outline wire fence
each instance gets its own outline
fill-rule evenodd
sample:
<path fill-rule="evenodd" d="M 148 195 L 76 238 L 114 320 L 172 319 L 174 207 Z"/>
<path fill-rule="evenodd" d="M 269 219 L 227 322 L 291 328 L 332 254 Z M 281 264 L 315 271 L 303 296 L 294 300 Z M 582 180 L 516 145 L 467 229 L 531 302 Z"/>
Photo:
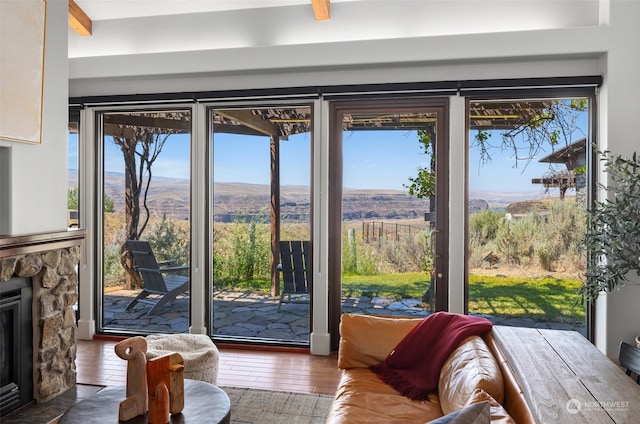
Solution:
<path fill-rule="evenodd" d="M 362 229 L 363 239 L 365 243 L 377 242 L 380 246 L 383 240 L 392 240 L 399 241 L 405 238 L 411 238 L 425 230 L 425 228 L 411 225 L 378 221 L 362 221 Z"/>

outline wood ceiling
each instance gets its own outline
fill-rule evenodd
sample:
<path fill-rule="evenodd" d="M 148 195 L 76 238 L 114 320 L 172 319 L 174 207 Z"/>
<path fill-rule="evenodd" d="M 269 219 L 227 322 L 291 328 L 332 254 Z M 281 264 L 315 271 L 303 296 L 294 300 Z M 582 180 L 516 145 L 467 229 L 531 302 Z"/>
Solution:
<path fill-rule="evenodd" d="M 68 19 L 69 25 L 75 32 L 81 36 L 92 36 L 92 21 L 91 19 L 74 0 L 68 0 Z M 330 0 L 310 0 L 316 21 L 330 20 Z"/>

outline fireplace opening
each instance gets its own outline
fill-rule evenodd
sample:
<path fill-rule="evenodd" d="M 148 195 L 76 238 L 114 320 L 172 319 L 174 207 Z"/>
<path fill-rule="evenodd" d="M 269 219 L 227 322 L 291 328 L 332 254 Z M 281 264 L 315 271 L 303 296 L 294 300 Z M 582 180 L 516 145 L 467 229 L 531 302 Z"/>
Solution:
<path fill-rule="evenodd" d="M 32 300 L 31 278 L 12 278 L 8 281 L 0 284 L 0 416 L 4 416 L 20 407 L 33 401 L 33 359 Z"/>

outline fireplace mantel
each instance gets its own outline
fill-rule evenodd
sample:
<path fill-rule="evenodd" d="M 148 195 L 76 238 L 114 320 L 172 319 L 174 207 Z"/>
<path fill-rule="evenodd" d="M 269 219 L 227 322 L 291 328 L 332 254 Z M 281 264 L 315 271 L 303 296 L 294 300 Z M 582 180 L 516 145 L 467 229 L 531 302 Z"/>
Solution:
<path fill-rule="evenodd" d="M 42 252 L 62 248 L 66 248 L 75 246 L 79 246 L 86 235 L 86 230 L 74 228 L 59 231 L 13 235 L 0 235 L 0 259 L 8 258 L 28 254 Z"/>

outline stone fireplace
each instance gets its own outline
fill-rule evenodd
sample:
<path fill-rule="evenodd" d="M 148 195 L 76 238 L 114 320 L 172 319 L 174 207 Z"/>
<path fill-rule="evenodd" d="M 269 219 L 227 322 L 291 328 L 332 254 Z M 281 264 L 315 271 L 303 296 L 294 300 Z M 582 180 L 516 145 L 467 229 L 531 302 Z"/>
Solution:
<path fill-rule="evenodd" d="M 78 278 L 76 270 L 80 257 L 80 246 L 85 235 L 85 230 L 72 229 L 58 232 L 11 236 L 0 236 L 0 292 L 3 298 L 14 299 L 22 289 L 14 288 L 27 286 L 31 304 L 23 306 L 21 310 L 30 309 L 31 314 L 4 314 L 2 321 L 3 339 L 15 336 L 15 340 L 6 342 L 11 344 L 13 350 L 2 353 L 3 362 L 11 361 L 11 367 L 21 368 L 13 374 L 27 374 L 27 379 L 31 377 L 31 385 L 26 382 L 22 388 L 12 389 L 32 391 L 32 395 L 21 396 L 20 406 L 31 401 L 45 402 L 61 394 L 76 384 L 76 320 L 73 306 L 78 300 Z M 24 337 L 24 332 L 17 329 L 31 326 L 30 346 L 20 353 L 14 344 L 19 342 L 20 336 Z M 2 409 L 3 415 L 11 411 Z M 32 360 L 27 360 L 30 351 Z"/>

